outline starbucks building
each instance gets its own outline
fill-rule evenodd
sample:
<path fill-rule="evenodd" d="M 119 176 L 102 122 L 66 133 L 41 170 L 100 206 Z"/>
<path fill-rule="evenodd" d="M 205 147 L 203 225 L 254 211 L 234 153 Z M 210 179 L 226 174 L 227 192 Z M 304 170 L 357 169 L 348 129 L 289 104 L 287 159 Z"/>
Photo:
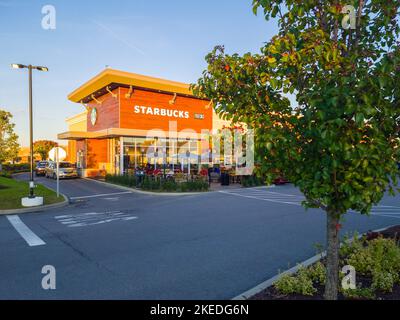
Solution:
<path fill-rule="evenodd" d="M 210 101 L 198 98 L 193 95 L 188 84 L 110 69 L 106 69 L 68 95 L 68 99 L 76 104 L 76 109 L 84 111 L 66 119 L 68 131 L 58 134 L 58 139 L 68 140 L 68 160 L 77 164 L 82 176 L 97 176 L 109 173 L 122 174 L 143 166 L 150 165 L 154 167 L 165 165 L 169 167 L 177 167 L 186 171 L 199 169 L 199 163 L 207 163 L 211 152 L 209 135 L 230 124 L 220 119 L 214 112 Z"/>

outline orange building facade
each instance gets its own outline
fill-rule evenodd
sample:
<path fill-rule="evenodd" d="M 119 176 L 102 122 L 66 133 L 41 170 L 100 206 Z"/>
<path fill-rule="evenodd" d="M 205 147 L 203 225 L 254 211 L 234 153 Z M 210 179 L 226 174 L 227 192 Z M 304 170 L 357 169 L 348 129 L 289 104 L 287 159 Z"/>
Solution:
<path fill-rule="evenodd" d="M 220 119 L 213 110 L 210 101 L 198 98 L 193 95 L 188 84 L 145 76 L 111 69 L 106 69 L 71 93 L 68 98 L 86 110 L 67 119 L 68 131 L 58 135 L 59 139 L 68 140 L 68 159 L 72 162 L 76 162 L 82 176 L 99 176 L 107 173 L 122 174 L 146 165 L 176 167 L 190 167 L 200 169 L 199 163 L 207 162 L 208 155 L 204 156 L 205 151 L 211 152 L 209 140 L 209 135 L 216 132 L 224 126 L 229 126 L 228 122 Z"/>

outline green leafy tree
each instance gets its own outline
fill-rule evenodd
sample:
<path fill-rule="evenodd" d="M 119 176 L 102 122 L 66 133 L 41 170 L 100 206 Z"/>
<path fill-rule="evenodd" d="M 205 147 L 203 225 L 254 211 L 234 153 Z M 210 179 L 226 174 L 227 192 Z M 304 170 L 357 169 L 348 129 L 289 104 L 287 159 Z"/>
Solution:
<path fill-rule="evenodd" d="M 50 150 L 58 145 L 57 142 L 46 140 L 39 140 L 35 142 L 34 143 L 34 153 L 40 155 L 42 160 L 46 160 L 48 156 L 48 154 Z"/>
<path fill-rule="evenodd" d="M 15 125 L 11 121 L 12 117 L 11 113 L 0 109 L 0 164 L 6 161 L 13 161 L 17 158 L 20 147 L 17 134 L 15 134 L 14 129 Z"/>
<path fill-rule="evenodd" d="M 400 84 L 399 13 L 399 0 L 254 0 L 253 4 L 254 12 L 262 11 L 267 20 L 274 19 L 278 21 L 279 33 L 266 43 L 259 54 L 229 55 L 224 52 L 224 47 L 218 45 L 206 58 L 208 66 L 193 89 L 198 95 L 212 99 L 216 112 L 233 121 L 245 123 L 255 130 L 255 148 L 260 165 L 255 170 L 271 182 L 275 172 L 281 172 L 300 189 L 306 199 L 303 206 L 324 209 L 327 217 L 327 274 L 325 292 L 325 299 L 337 299 L 338 285 L 338 265 L 339 234 L 342 216 L 356 212 L 367 215 L 373 206 L 379 203 L 386 190 L 393 194 L 397 188 L 399 135 L 400 129 Z"/>

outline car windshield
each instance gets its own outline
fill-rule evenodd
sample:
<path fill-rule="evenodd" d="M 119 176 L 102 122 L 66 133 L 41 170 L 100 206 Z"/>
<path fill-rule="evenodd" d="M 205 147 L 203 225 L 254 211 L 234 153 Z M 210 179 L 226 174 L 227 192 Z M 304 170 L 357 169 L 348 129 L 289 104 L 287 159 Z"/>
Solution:
<path fill-rule="evenodd" d="M 46 167 L 47 163 L 48 162 L 39 162 L 37 165 L 37 167 L 43 168 Z"/>
<path fill-rule="evenodd" d="M 65 162 L 61 162 L 59 165 L 60 168 L 73 168 L 75 167 L 74 164 Z"/>

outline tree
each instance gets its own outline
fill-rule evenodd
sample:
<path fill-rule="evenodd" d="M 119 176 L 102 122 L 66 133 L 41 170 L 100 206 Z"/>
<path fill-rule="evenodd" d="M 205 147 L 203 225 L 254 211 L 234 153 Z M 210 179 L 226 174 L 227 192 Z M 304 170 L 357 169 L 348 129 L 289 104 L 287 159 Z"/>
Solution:
<path fill-rule="evenodd" d="M 34 153 L 38 154 L 40 155 L 42 160 L 46 160 L 48 156 L 48 154 L 50 150 L 58 145 L 57 142 L 46 140 L 39 140 L 35 142 L 34 143 Z"/>
<path fill-rule="evenodd" d="M 327 278 L 325 288 L 325 299 L 337 299 L 339 266 L 339 232 L 344 215 L 350 211 L 368 215 L 373 205 L 379 204 L 386 190 L 393 194 L 397 188 L 399 138 L 400 126 L 400 85 L 399 0 L 393 0 L 253 0 L 253 9 L 256 14 L 262 8 L 266 19 L 278 19 L 279 33 L 266 43 L 259 54 L 227 55 L 223 46 L 217 46 L 206 58 L 208 67 L 193 88 L 197 95 L 211 98 L 218 113 L 235 122 L 243 122 L 255 130 L 255 147 L 260 167 L 256 169 L 258 174 L 265 176 L 267 181 L 272 181 L 274 172 L 281 172 L 300 189 L 306 199 L 303 205 L 308 208 L 322 208 L 327 214 Z"/>
<path fill-rule="evenodd" d="M 6 161 L 13 161 L 18 157 L 18 153 L 20 148 L 18 141 L 18 135 L 15 134 L 14 129 L 15 125 L 11 121 L 12 117 L 11 113 L 0 109 L 0 164 Z"/>

